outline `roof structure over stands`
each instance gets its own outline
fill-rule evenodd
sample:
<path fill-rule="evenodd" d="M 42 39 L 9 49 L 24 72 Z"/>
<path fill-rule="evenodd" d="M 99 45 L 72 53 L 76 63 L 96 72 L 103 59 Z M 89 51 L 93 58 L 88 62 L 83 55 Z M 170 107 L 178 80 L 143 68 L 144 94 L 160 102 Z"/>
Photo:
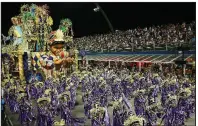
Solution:
<path fill-rule="evenodd" d="M 175 54 L 156 55 L 142 55 L 134 54 L 136 55 L 132 54 L 134 55 L 89 55 L 87 56 L 87 60 L 102 61 L 111 61 L 128 62 L 136 62 L 153 63 L 174 63 L 174 61 L 178 60 L 182 60 L 182 54 L 177 55 Z M 193 54 L 189 54 L 191 55 L 184 55 L 184 60 L 187 60 L 189 58 L 195 58 L 195 55 Z"/>

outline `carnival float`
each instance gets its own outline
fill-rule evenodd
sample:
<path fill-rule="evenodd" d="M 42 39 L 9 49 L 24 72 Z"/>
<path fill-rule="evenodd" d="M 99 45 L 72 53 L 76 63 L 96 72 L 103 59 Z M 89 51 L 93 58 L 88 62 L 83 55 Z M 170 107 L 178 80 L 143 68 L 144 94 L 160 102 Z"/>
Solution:
<path fill-rule="evenodd" d="M 11 18 L 13 25 L 9 30 L 7 37 L 2 35 L 3 40 L 2 45 L 2 73 L 3 75 L 7 74 L 11 74 L 15 76 L 20 78 L 20 80 L 26 80 L 27 82 L 32 78 L 30 74 L 27 74 L 27 71 L 31 71 L 31 73 L 43 75 L 39 78 L 53 77 L 51 76 L 56 77 L 62 73 L 66 74 L 66 69 L 73 67 L 73 69 L 70 73 L 77 70 L 77 63 L 78 55 L 78 51 L 73 47 L 69 50 L 65 50 L 65 43 L 73 43 L 73 36 L 72 23 L 70 19 L 63 19 L 60 21 L 59 30 L 52 31 L 53 20 L 49 13 L 49 8 L 47 5 L 39 6 L 33 4 L 31 5 L 23 5 L 20 10 L 20 14 Z M 54 52 L 51 50 L 55 50 Z"/>
<path fill-rule="evenodd" d="M 70 51 L 65 49 L 65 43 L 72 43 L 69 45 L 73 45 L 73 36 L 72 23 L 70 19 L 66 18 L 60 21 L 59 29 L 54 31 L 52 30 L 53 20 L 49 13 L 49 8 L 47 5 L 39 6 L 35 4 L 24 4 L 20 9 L 20 14 L 11 18 L 12 25 L 8 32 L 8 36 L 4 36 L 2 33 L 2 54 L 1 52 L 2 60 L 1 64 L 2 66 L 2 70 L 1 74 L 2 80 L 2 88 L 9 88 L 5 91 L 10 94 L 6 99 L 11 111 L 19 114 L 19 118 L 21 125 L 30 125 L 28 124 L 37 117 L 33 111 L 36 111 L 29 100 L 33 97 L 38 106 L 38 116 L 41 118 L 37 119 L 38 126 L 47 125 L 57 125 L 55 126 L 65 125 L 65 121 L 66 115 L 65 110 L 69 108 L 63 104 L 68 101 L 68 99 L 60 103 L 62 111 L 61 121 L 50 121 L 49 117 L 52 119 L 51 111 L 47 110 L 47 111 L 44 110 L 51 101 L 50 97 L 52 92 L 56 95 L 58 93 L 53 91 L 51 86 L 52 83 L 69 76 L 74 72 L 78 72 L 78 50 L 76 50 L 74 46 L 70 47 Z M 59 89 L 63 91 L 58 95 L 60 96 L 53 98 L 57 100 L 57 99 L 61 101 L 62 97 L 67 95 L 68 91 L 64 95 L 65 89 Z M 47 87 L 51 89 L 46 89 L 42 95 L 42 87 L 46 81 L 49 80 Z"/>

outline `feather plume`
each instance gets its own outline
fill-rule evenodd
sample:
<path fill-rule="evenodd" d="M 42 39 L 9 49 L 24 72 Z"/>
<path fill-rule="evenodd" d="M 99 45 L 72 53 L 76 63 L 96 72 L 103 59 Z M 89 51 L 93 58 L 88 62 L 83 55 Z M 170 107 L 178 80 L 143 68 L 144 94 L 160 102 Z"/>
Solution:
<path fill-rule="evenodd" d="M 64 36 L 63 32 L 61 30 L 57 30 L 55 34 L 56 38 L 55 41 L 65 41 L 63 40 Z"/>

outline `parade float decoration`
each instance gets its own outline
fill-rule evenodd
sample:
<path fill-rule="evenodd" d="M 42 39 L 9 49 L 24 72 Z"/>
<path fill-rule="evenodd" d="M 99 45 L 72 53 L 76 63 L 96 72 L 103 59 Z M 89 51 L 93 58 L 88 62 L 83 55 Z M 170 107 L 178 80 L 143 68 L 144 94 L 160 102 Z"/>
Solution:
<path fill-rule="evenodd" d="M 2 75 L 9 74 L 14 74 L 14 76 L 19 76 L 21 80 L 27 80 L 27 84 L 33 76 L 37 81 L 41 81 L 49 77 L 58 77 L 59 73 L 65 70 L 64 68 L 68 68 L 75 65 L 75 70 L 77 70 L 78 66 L 78 51 L 72 46 L 69 51 L 64 49 L 66 43 L 74 43 L 73 42 L 73 36 L 72 23 L 70 19 L 65 19 L 61 20 L 60 25 L 58 30 L 52 31 L 53 20 L 49 13 L 49 8 L 47 5 L 39 6 L 35 4 L 30 5 L 26 4 L 20 8 L 20 14 L 11 18 L 13 25 L 8 32 L 8 36 L 2 35 L 2 66 Z M 53 54 L 51 48 L 56 46 L 61 43 L 63 45 L 59 50 L 58 54 Z M 62 65 L 57 65 L 55 62 L 55 60 L 59 59 L 65 62 L 58 63 Z M 32 70 L 31 75 L 29 71 L 29 70 Z M 45 77 L 39 77 L 43 75 Z M 70 73 L 74 70 L 73 69 Z M 70 44 L 68 45 L 74 45 Z"/>
<path fill-rule="evenodd" d="M 59 28 L 64 34 L 64 38 L 65 42 L 72 42 L 73 40 L 73 35 L 74 35 L 72 27 L 72 23 L 70 19 L 66 18 L 67 19 L 62 19 L 60 22 Z"/>

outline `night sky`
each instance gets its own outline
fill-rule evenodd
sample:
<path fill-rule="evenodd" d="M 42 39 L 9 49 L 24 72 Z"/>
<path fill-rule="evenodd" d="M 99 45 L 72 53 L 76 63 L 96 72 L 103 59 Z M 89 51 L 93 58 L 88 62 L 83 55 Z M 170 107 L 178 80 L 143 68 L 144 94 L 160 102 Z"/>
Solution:
<path fill-rule="evenodd" d="M 150 3 L 134 3 L 99 3 L 100 5 L 107 15 L 113 26 L 115 30 L 126 30 L 135 28 L 139 26 L 140 27 L 148 26 L 165 24 L 172 23 L 176 24 L 177 23 L 188 22 L 195 21 L 196 7 L 196 3 Z M 54 23 L 52 27 L 54 30 L 58 29 L 59 24 L 61 19 L 66 18 L 70 18 L 73 23 L 74 33 L 75 37 L 78 37 L 101 33 L 106 33 L 110 31 L 110 30 L 106 21 L 102 14 L 99 12 L 95 12 L 92 10 L 96 7 L 94 3 L 61 3 L 63 2 L 55 3 L 51 3 L 44 2 L 40 3 L 34 3 L 40 5 L 47 4 L 50 8 L 50 15 L 52 16 Z M 20 8 L 24 3 L 9 3 L 1 2 L 1 32 L 6 36 L 9 29 L 12 25 L 11 21 L 11 17 L 15 16 L 19 14 Z"/>

